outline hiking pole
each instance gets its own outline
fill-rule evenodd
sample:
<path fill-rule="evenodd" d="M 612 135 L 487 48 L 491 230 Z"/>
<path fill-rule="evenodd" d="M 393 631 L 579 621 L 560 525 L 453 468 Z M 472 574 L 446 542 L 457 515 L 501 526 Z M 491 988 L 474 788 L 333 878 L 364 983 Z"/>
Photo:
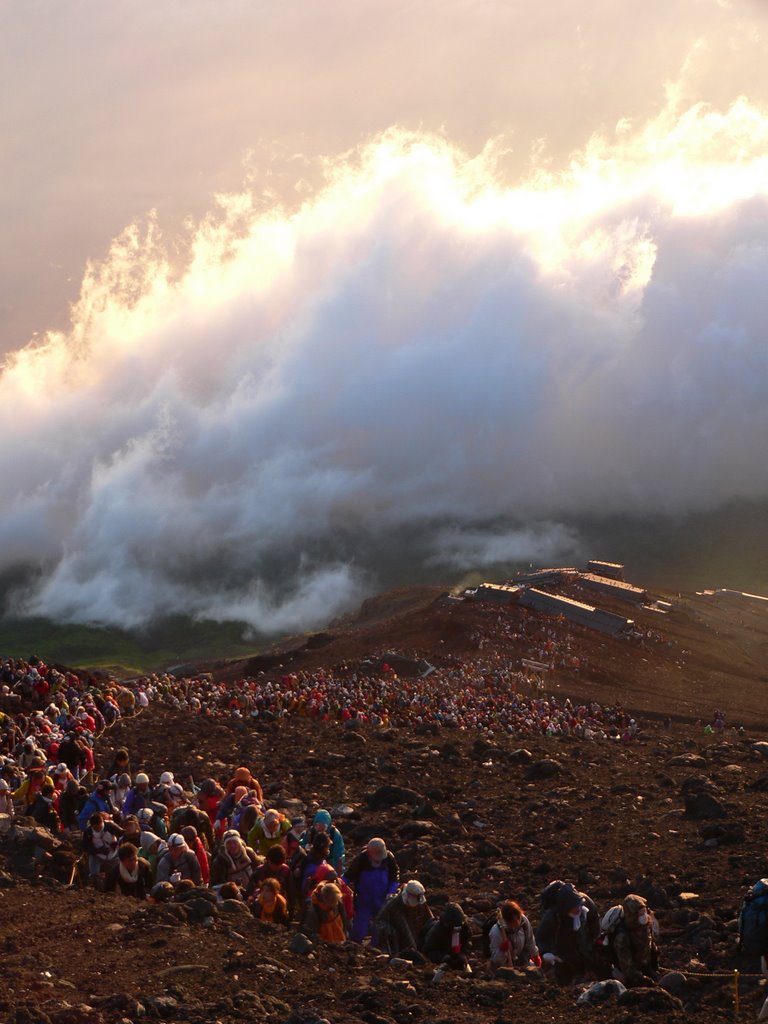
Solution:
<path fill-rule="evenodd" d="M 739 980 L 739 970 L 734 968 L 734 1009 L 735 1015 L 738 1015 L 740 1011 L 740 1003 Z"/>

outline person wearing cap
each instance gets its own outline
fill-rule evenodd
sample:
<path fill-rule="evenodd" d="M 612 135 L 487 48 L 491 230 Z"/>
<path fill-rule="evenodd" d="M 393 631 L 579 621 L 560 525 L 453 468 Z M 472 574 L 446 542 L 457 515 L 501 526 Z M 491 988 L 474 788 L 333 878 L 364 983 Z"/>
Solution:
<path fill-rule="evenodd" d="M 331 850 L 328 861 L 339 875 L 343 874 L 345 866 L 345 846 L 343 838 L 339 830 L 333 824 L 331 814 L 325 809 L 319 809 L 315 813 L 311 827 L 305 831 L 301 838 L 301 844 L 306 850 L 310 849 L 315 836 L 319 834 L 327 834 L 331 841 Z"/>
<path fill-rule="evenodd" d="M 491 972 L 495 973 L 501 967 L 517 968 L 527 966 L 532 963 L 537 967 L 541 966 L 541 960 L 535 940 L 532 927 L 521 906 L 513 900 L 505 900 L 497 909 L 495 922 L 488 933 Z"/>
<path fill-rule="evenodd" d="M 90 815 L 83 829 L 83 848 L 88 855 L 89 875 L 96 885 L 100 888 L 104 877 L 111 869 L 116 861 L 122 829 L 112 821 L 107 820 L 101 812 L 97 811 Z"/>
<path fill-rule="evenodd" d="M 536 931 L 536 942 L 546 969 L 553 972 L 559 984 L 570 984 L 574 979 L 592 974 L 595 964 L 595 942 L 600 930 L 599 916 L 592 900 L 569 883 L 564 883 L 559 889 L 552 905 L 545 912 Z"/>
<path fill-rule="evenodd" d="M 195 886 L 200 886 L 203 882 L 199 863 L 193 851 L 190 850 L 183 836 L 178 833 L 172 833 L 168 839 L 168 850 L 158 859 L 156 881 L 170 881 L 174 883 L 186 880 L 191 880 Z"/>
<path fill-rule="evenodd" d="M 349 937 L 354 941 L 360 942 L 371 933 L 373 919 L 383 906 L 387 896 L 397 891 L 400 877 L 399 866 L 394 856 L 387 848 L 384 840 L 379 837 L 373 837 L 367 844 L 366 848 L 353 859 L 343 877 L 355 894 L 355 912 Z"/>
<path fill-rule="evenodd" d="M 137 814 L 139 810 L 151 804 L 150 785 L 149 776 L 143 772 L 139 772 L 134 779 L 134 783 L 127 793 L 124 800 L 123 809 L 123 814 Z"/>
<path fill-rule="evenodd" d="M 234 882 L 244 891 L 250 891 L 254 876 L 259 866 L 259 860 L 255 852 L 245 845 L 238 831 L 231 828 L 224 833 L 219 849 L 211 863 L 210 882 L 211 886 L 218 886 L 230 882 Z"/>
<path fill-rule="evenodd" d="M 263 858 L 272 845 L 284 845 L 284 838 L 291 829 L 291 823 L 285 816 L 275 809 L 268 809 L 263 816 L 259 818 L 248 833 L 247 845 Z"/>
<path fill-rule="evenodd" d="M 66 764 L 62 762 L 55 767 L 51 773 L 56 791 L 58 795 L 66 789 L 67 784 L 73 777 Z"/>
<path fill-rule="evenodd" d="M 107 779 L 100 779 L 85 802 L 78 816 L 78 823 L 81 830 L 85 830 L 91 815 L 97 811 L 111 818 L 120 817 L 111 799 L 113 784 Z"/>
<path fill-rule="evenodd" d="M 150 805 L 140 809 L 136 814 L 142 831 L 147 830 L 158 835 L 162 840 L 167 840 L 169 832 L 166 820 L 160 810 L 156 809 L 155 805 Z"/>
<path fill-rule="evenodd" d="M 107 874 L 104 881 L 104 890 L 108 892 L 116 892 L 142 901 L 147 899 L 153 885 L 151 868 L 148 862 L 139 856 L 139 852 L 136 846 L 131 843 L 122 843 L 118 849 L 116 861 Z"/>
<path fill-rule="evenodd" d="M 30 809 L 44 785 L 54 786 L 53 778 L 46 772 L 44 759 L 35 756 L 28 767 L 26 777 L 18 788 L 12 795 L 15 802 L 22 804 L 25 814 Z"/>
<path fill-rule="evenodd" d="M 451 969 L 472 973 L 467 959 L 471 948 L 472 934 L 466 917 L 459 903 L 449 902 L 443 909 L 438 918 L 429 923 L 420 937 L 419 950 L 429 961 Z"/>
<path fill-rule="evenodd" d="M 622 902 L 622 915 L 610 944 L 613 968 L 612 976 L 628 987 L 653 985 L 657 976 L 658 966 L 658 950 L 655 939 L 658 929 L 654 915 L 644 898 L 630 893 Z"/>
<path fill-rule="evenodd" d="M 391 956 L 416 961 L 422 960 L 421 955 L 418 951 L 418 938 L 428 921 L 433 918 L 433 914 L 427 903 L 425 888 L 420 881 L 414 879 L 407 882 L 397 894 L 387 899 L 384 905 L 376 916 L 374 924 L 374 944 L 380 949 Z"/>

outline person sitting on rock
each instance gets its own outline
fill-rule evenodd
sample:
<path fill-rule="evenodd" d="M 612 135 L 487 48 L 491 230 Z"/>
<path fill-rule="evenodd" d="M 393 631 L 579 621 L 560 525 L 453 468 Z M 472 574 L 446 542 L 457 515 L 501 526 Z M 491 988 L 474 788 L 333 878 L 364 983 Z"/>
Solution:
<path fill-rule="evenodd" d="M 655 939 L 655 919 L 644 898 L 630 893 L 622 902 L 623 915 L 615 931 L 611 944 L 614 967 L 612 976 L 628 987 L 652 984 L 656 976 L 658 965 L 658 950 Z"/>
<path fill-rule="evenodd" d="M 282 894 L 279 881 L 274 878 L 266 878 L 262 884 L 252 905 L 252 912 L 257 919 L 267 922 L 286 926 L 290 923 L 287 901 Z"/>
<path fill-rule="evenodd" d="M 309 850 L 316 835 L 327 834 L 331 841 L 331 848 L 329 862 L 337 874 L 343 874 L 345 866 L 345 847 L 343 838 L 339 830 L 333 824 L 331 815 L 326 809 L 320 809 L 314 814 L 312 826 L 306 830 L 301 838 L 302 847 Z"/>
<path fill-rule="evenodd" d="M 185 880 L 191 880 L 195 886 L 200 886 L 202 882 L 200 866 L 194 852 L 190 850 L 183 836 L 177 833 L 172 833 L 168 839 L 168 849 L 158 860 L 156 876 L 157 881 L 170 881 L 175 884 Z"/>
<path fill-rule="evenodd" d="M 541 959 L 535 940 L 531 924 L 518 903 L 511 900 L 505 900 L 497 910 L 497 920 L 489 932 L 490 959 L 491 971 L 495 974 L 500 967 L 524 967 L 532 963 L 537 967 L 541 966 Z"/>
<path fill-rule="evenodd" d="M 577 891 L 573 885 L 566 883 L 560 886 L 552 906 L 547 909 L 542 918 L 536 933 L 536 940 L 544 965 L 553 972 L 559 984 L 568 984 L 576 978 L 593 974 L 595 966 L 595 941 L 599 933 L 600 921 L 594 904 L 588 896 Z"/>
<path fill-rule="evenodd" d="M 393 854 L 387 848 L 383 839 L 375 836 L 367 844 L 365 849 L 353 859 L 343 877 L 355 894 L 355 911 L 350 936 L 355 942 L 362 942 L 372 931 L 373 920 L 384 904 L 387 897 L 399 889 L 400 868 Z"/>
<path fill-rule="evenodd" d="M 258 858 L 254 851 L 245 845 L 239 833 L 235 830 L 229 830 L 224 833 L 221 845 L 211 864 L 210 881 L 212 886 L 217 886 L 229 882 L 235 882 L 245 893 L 251 890 L 255 873 L 259 866 Z"/>
<path fill-rule="evenodd" d="M 104 885 L 105 891 L 115 892 L 141 900 L 146 900 L 151 890 L 153 884 L 151 867 L 145 859 L 139 857 L 137 847 L 131 843 L 124 843 L 119 846 L 117 857 L 117 862 L 111 869 L 105 879 Z"/>
<path fill-rule="evenodd" d="M 284 845 L 284 838 L 291 828 L 290 822 L 285 816 L 275 809 L 271 809 L 266 811 L 263 817 L 259 818 L 248 833 L 247 844 L 258 854 L 263 857 L 272 845 Z"/>
<path fill-rule="evenodd" d="M 427 924 L 434 916 L 427 902 L 425 889 L 421 882 L 415 879 L 407 882 L 397 894 L 389 898 L 376 916 L 374 924 L 374 944 L 380 949 L 391 956 L 414 961 L 424 960 L 418 950 L 418 938 Z"/>
<path fill-rule="evenodd" d="M 317 886 L 314 891 L 306 909 L 300 930 L 311 939 L 335 944 L 347 941 L 348 923 L 340 890 L 334 883 L 328 882 Z"/>
<path fill-rule="evenodd" d="M 97 811 L 92 813 L 83 832 L 83 847 L 88 856 L 89 876 L 97 887 L 101 886 L 104 878 L 110 871 L 115 864 L 118 852 L 119 840 L 122 834 L 120 826 L 105 817 L 102 813 Z"/>
<path fill-rule="evenodd" d="M 446 905 L 438 918 L 428 922 L 419 938 L 419 951 L 430 961 L 450 969 L 471 973 L 468 957 L 471 948 L 472 934 L 464 912 L 458 903 L 451 902 Z"/>

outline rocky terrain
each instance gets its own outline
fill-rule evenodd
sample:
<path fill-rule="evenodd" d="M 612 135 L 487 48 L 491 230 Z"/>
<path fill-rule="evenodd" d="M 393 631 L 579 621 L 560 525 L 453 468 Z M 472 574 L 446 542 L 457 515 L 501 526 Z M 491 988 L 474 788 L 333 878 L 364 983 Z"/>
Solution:
<path fill-rule="evenodd" d="M 587 1020 L 629 1022 L 666 1019 L 733 1020 L 734 969 L 743 973 L 739 987 L 742 1016 L 752 1018 L 765 998 L 756 959 L 736 955 L 735 919 L 745 889 L 766 873 L 764 823 L 768 806 L 768 764 L 752 744 L 768 737 L 767 672 L 768 610 L 739 600 L 669 594 L 676 607 L 669 616 L 631 610 L 644 634 L 643 641 L 614 640 L 576 627 L 563 627 L 579 663 L 556 668 L 546 684 L 558 695 L 625 705 L 641 722 L 640 738 L 630 744 L 433 729 L 350 729 L 297 717 L 262 723 L 196 718 L 159 705 L 117 726 L 99 741 L 103 759 L 121 744 L 130 749 L 134 770 L 173 770 L 178 778 L 226 777 L 240 763 L 253 767 L 274 806 L 348 807 L 339 821 L 350 851 L 374 834 L 384 836 L 404 871 L 423 880 L 433 907 L 457 899 L 479 927 L 500 897 L 518 898 L 535 924 L 540 916 L 538 894 L 552 877 L 573 880 L 605 910 L 630 891 L 646 896 L 660 919 L 662 972 L 680 972 L 667 983 L 671 992 L 638 992 L 625 1003 L 576 1007 L 577 990 L 562 989 L 524 972 L 512 980 L 491 981 L 478 954 L 471 977 L 446 976 L 434 986 L 429 969 L 391 964 L 373 951 L 350 944 L 299 954 L 288 950 L 292 933 L 255 922 L 248 914 L 182 914 L 68 885 L 74 853 L 54 849 L 35 872 L 25 851 L 5 844 L 0 851 L 3 972 L 0 1013 L 9 1022 L 76 1024 L 141 1020 L 306 1022 L 389 1024 Z M 218 677 L 347 664 L 390 649 L 441 664 L 465 657 L 532 656 L 532 637 L 519 637 L 520 610 L 446 601 L 434 591 L 401 592 L 368 604 L 359 617 L 265 655 L 256 662 L 207 665 Z M 726 712 L 728 727 L 720 737 L 703 733 L 716 706 Z"/>

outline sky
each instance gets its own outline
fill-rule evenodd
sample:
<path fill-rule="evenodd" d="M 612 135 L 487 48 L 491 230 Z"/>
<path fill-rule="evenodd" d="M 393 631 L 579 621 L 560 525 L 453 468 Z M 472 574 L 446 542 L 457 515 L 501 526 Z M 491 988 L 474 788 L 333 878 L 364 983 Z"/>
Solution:
<path fill-rule="evenodd" d="M 14 607 L 67 620 L 138 626 L 164 611 L 245 620 L 266 632 L 318 624 L 373 591 L 396 563 L 461 571 L 496 562 L 564 556 L 579 548 L 573 515 L 696 512 L 735 497 L 767 497 L 768 371 L 765 337 L 768 261 L 768 7 L 748 0 L 652 0 L 644 4 L 457 0 L 313 2 L 5 2 L 0 2 L 0 174 L 0 309 L 2 472 L 11 483 L 0 500 L 0 570 L 28 567 Z"/>

